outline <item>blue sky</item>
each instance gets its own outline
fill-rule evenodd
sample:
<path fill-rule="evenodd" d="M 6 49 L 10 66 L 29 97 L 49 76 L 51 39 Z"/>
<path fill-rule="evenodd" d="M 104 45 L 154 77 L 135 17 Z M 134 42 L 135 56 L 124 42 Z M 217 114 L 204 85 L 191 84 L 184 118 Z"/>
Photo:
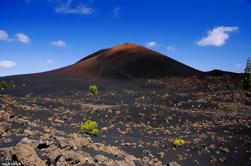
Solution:
<path fill-rule="evenodd" d="M 54 69 L 72 64 L 84 57 L 100 49 L 114 46 L 126 42 L 131 42 L 148 47 L 202 71 L 218 69 L 236 72 L 241 72 L 244 70 L 246 61 L 251 54 L 251 0 L 0 0 L 0 76 L 39 72 Z"/>

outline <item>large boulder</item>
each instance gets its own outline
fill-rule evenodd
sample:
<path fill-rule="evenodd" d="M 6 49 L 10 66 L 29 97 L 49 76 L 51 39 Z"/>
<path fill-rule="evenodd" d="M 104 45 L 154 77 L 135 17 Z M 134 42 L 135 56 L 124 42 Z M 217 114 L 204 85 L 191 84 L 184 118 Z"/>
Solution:
<path fill-rule="evenodd" d="M 36 149 L 36 141 L 31 140 L 25 137 L 14 147 L 10 148 L 6 148 L 5 151 L 7 155 L 7 159 L 10 160 L 15 160 L 21 163 L 22 165 L 27 166 L 37 166 L 37 165 L 41 166 L 45 166 L 46 165 L 46 161 L 42 160 L 38 155 L 36 152 L 35 147 Z"/>

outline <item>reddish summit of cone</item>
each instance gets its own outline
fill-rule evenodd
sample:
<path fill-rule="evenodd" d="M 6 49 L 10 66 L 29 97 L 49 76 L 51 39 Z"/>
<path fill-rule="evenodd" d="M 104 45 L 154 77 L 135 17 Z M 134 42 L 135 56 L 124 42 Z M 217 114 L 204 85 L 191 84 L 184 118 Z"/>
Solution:
<path fill-rule="evenodd" d="M 145 48 L 143 47 L 133 43 L 124 43 L 119 45 L 118 45 L 112 48 L 113 49 L 132 49 L 141 48 Z"/>
<path fill-rule="evenodd" d="M 113 52 L 120 51 L 126 51 L 124 50 L 129 51 L 137 51 L 148 50 L 144 47 L 140 46 L 136 44 L 130 43 L 125 43 L 121 44 L 110 49 L 110 51 L 115 51 Z"/>
<path fill-rule="evenodd" d="M 137 57 L 138 56 L 145 53 L 143 52 L 146 52 L 153 51 L 142 46 L 132 43 L 124 43 L 119 45 L 118 45 L 114 47 L 106 49 L 102 49 L 84 58 L 79 61 L 78 62 L 78 63 L 83 61 L 94 57 L 99 58 L 107 58 L 124 54 L 124 53 L 132 55 L 133 53 L 137 53 Z M 156 54 L 160 55 L 159 53 L 155 52 L 156 53 L 152 53 L 152 55 Z"/>
<path fill-rule="evenodd" d="M 194 69 L 170 58 L 150 49 L 131 43 L 126 43 L 107 49 L 103 49 L 92 54 L 84 58 L 73 65 L 55 71 L 53 72 L 60 75 L 69 76 L 74 76 L 79 77 L 85 79 L 130 79 L 153 78 L 157 78 L 169 76 L 181 76 L 183 77 L 196 75 L 200 74 L 200 71 Z"/>
<path fill-rule="evenodd" d="M 151 51 L 151 50 L 146 48 L 142 46 L 131 43 L 123 43 L 108 50 L 106 54 L 107 56 L 112 55 L 123 52 L 132 53 L 141 53 L 149 51 Z M 151 55 L 153 55 L 157 53 L 156 51 L 154 54 Z"/>

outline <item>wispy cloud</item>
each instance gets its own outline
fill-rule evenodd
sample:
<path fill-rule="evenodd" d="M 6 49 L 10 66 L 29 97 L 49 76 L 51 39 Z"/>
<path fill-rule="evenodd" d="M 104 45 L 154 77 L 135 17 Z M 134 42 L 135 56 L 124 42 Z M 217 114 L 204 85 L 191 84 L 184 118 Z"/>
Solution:
<path fill-rule="evenodd" d="M 88 5 L 94 1 L 95 0 L 39 0 L 42 2 L 46 2 L 53 3 L 55 6 L 55 10 L 57 13 L 68 14 L 73 14 L 86 15 L 90 15 L 94 13 L 94 9 Z M 38 0 L 23 0 L 27 3 L 29 3 L 33 1 L 40 1 Z"/>
<path fill-rule="evenodd" d="M 60 48 L 66 47 L 66 42 L 62 40 L 56 40 L 58 41 L 54 41 L 50 42 L 50 44 L 57 47 L 62 47 Z"/>
<path fill-rule="evenodd" d="M 55 61 L 51 59 L 47 59 L 45 62 L 45 63 L 50 64 L 51 64 Z"/>
<path fill-rule="evenodd" d="M 84 1 L 73 0 L 56 0 L 57 5 L 55 9 L 55 10 L 57 13 L 74 14 L 89 15 L 93 14 L 94 11 L 93 8 L 86 6 L 88 5 L 83 2 Z"/>
<path fill-rule="evenodd" d="M 120 17 L 120 13 L 121 9 L 120 7 L 117 7 L 113 9 L 113 16 L 116 17 Z"/>
<path fill-rule="evenodd" d="M 9 36 L 7 32 L 3 30 L 0 30 L 0 40 L 3 41 L 8 41 L 9 40 Z"/>
<path fill-rule="evenodd" d="M 239 30 L 237 26 L 228 27 L 230 26 L 219 26 L 221 27 L 217 27 L 209 31 L 207 36 L 201 38 L 197 43 L 197 45 L 202 46 L 220 46 L 224 45 L 229 38 L 229 33 L 232 32 Z"/>
<path fill-rule="evenodd" d="M 166 49 L 169 51 L 176 51 L 176 47 L 172 46 L 168 46 Z"/>
<path fill-rule="evenodd" d="M 22 43 L 29 43 L 30 41 L 30 37 L 27 35 L 23 33 L 17 33 L 15 37 L 10 37 L 8 33 L 6 32 L 8 31 L 2 30 L 0 28 L 0 41 L 10 41 L 8 42 L 14 41 L 18 41 Z"/>
<path fill-rule="evenodd" d="M 146 46 L 149 47 L 154 47 L 158 44 L 156 43 L 158 42 L 153 41 L 145 43 Z"/>
<path fill-rule="evenodd" d="M 16 62 L 8 60 L 4 60 L 0 61 L 0 67 L 5 68 L 11 68 L 16 66 Z"/>

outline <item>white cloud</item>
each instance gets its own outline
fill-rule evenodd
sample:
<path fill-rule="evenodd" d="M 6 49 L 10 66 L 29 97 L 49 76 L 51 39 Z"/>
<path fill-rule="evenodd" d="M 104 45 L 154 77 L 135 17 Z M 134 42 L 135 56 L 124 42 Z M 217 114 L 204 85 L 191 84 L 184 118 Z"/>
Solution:
<path fill-rule="evenodd" d="M 45 62 L 45 63 L 50 64 L 54 62 L 52 59 L 47 59 Z"/>
<path fill-rule="evenodd" d="M 87 6 L 86 5 L 86 4 L 81 3 L 75 0 L 60 0 L 56 1 L 58 3 L 58 5 L 55 9 L 55 11 L 58 13 L 73 14 L 90 15 L 94 13 L 93 9 Z"/>
<path fill-rule="evenodd" d="M 121 11 L 120 7 L 117 7 L 113 9 L 113 16 L 116 17 L 120 17 L 120 9 Z"/>
<path fill-rule="evenodd" d="M 57 47 L 63 47 L 61 48 L 66 47 L 66 42 L 62 40 L 58 40 L 56 41 L 52 41 L 50 44 Z"/>
<path fill-rule="evenodd" d="M 76 8 L 70 8 L 63 6 L 59 7 L 58 7 L 55 9 L 57 13 L 61 13 L 72 14 L 76 14 L 91 15 L 93 13 L 93 9 L 85 6 L 80 6 Z"/>
<path fill-rule="evenodd" d="M 169 51 L 176 51 L 176 47 L 172 46 L 168 46 L 167 49 Z"/>
<path fill-rule="evenodd" d="M 157 42 L 151 41 L 152 42 L 147 42 L 146 45 L 148 47 L 155 47 L 157 44 Z"/>
<path fill-rule="evenodd" d="M 55 10 L 57 13 L 70 14 L 90 15 L 94 13 L 94 9 L 90 7 L 89 6 L 90 3 L 94 2 L 94 0 L 39 0 L 41 1 L 50 2 L 48 3 L 53 3 L 55 6 Z M 28 3 L 36 0 L 24 0 Z"/>
<path fill-rule="evenodd" d="M 9 36 L 7 32 L 3 30 L 0 29 L 0 40 L 4 41 L 8 41 L 9 40 Z"/>
<path fill-rule="evenodd" d="M 202 37 L 197 43 L 197 45 L 202 46 L 220 46 L 224 45 L 229 38 L 229 33 L 232 32 L 237 31 L 238 29 L 238 27 L 234 26 L 235 27 L 231 27 L 225 26 L 227 27 L 221 26 L 219 27 L 217 27 L 209 31 L 208 30 L 208 35 L 206 37 Z"/>
<path fill-rule="evenodd" d="M 13 61 L 6 60 L 2 60 L 1 62 L 0 60 L 0 67 L 5 68 L 11 68 L 16 66 L 16 63 Z"/>
<path fill-rule="evenodd" d="M 16 37 L 19 42 L 24 43 L 29 43 L 30 41 L 29 35 L 28 37 L 27 35 L 23 33 L 19 33 L 15 35 L 17 36 Z"/>
<path fill-rule="evenodd" d="M 10 41 L 8 42 L 18 41 L 22 43 L 29 43 L 30 41 L 30 40 L 29 36 L 23 33 L 19 33 L 15 35 L 17 36 L 13 37 L 10 37 L 8 33 L 6 32 L 8 31 L 2 30 L 0 28 L 0 41 Z"/>

